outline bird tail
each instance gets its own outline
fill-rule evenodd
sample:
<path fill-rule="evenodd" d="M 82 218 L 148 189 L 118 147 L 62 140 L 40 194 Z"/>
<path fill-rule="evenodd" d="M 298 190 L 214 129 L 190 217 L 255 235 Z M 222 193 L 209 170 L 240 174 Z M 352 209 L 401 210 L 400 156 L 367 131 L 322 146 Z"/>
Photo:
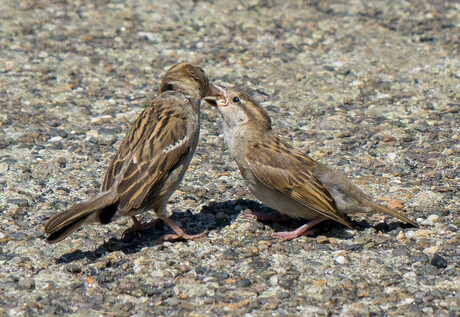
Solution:
<path fill-rule="evenodd" d="M 403 215 L 403 214 L 396 210 L 391 209 L 387 207 L 383 206 L 379 204 L 373 203 L 372 207 L 377 210 L 388 215 L 390 215 L 399 219 L 415 227 L 419 227 L 419 225 L 414 221 Z"/>
<path fill-rule="evenodd" d="M 98 220 L 104 224 L 109 223 L 117 210 L 117 199 L 116 194 L 112 191 L 108 191 L 100 194 L 94 198 L 80 203 L 70 208 L 51 217 L 45 225 L 44 230 L 47 235 L 46 242 L 49 243 L 55 243 L 61 241 L 79 228 L 85 221 Z"/>

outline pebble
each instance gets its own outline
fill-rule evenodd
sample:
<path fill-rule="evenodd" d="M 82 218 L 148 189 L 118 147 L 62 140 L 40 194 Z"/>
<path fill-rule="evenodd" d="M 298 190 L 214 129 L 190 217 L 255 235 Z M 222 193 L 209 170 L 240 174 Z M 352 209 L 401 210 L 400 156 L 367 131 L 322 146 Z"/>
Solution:
<path fill-rule="evenodd" d="M 0 175 L 7 171 L 8 171 L 9 167 L 10 166 L 6 163 L 0 163 Z"/>
<path fill-rule="evenodd" d="M 15 204 L 21 207 L 28 206 L 29 204 L 28 200 L 26 199 L 7 199 L 7 203 L 14 204 Z"/>
<path fill-rule="evenodd" d="M 428 216 L 427 219 L 431 224 L 433 224 L 437 222 L 438 222 L 439 218 L 440 218 L 439 215 L 431 214 L 433 215 Z"/>
<path fill-rule="evenodd" d="M 19 281 L 19 286 L 20 286 L 26 289 L 30 290 L 35 288 L 35 280 L 31 278 L 24 278 Z"/>
<path fill-rule="evenodd" d="M 279 282 L 279 279 L 277 275 L 272 275 L 274 276 L 271 276 L 269 280 L 269 284 L 272 286 L 277 286 Z"/>
<path fill-rule="evenodd" d="M 408 272 L 403 275 L 403 278 L 407 280 L 415 280 L 417 276 L 415 272 L 411 271 L 412 272 Z"/>
<path fill-rule="evenodd" d="M 60 142 L 64 139 L 60 136 L 53 136 L 55 137 L 51 137 L 48 141 L 49 143 Z"/>
<path fill-rule="evenodd" d="M 86 131 L 87 138 L 95 138 L 99 137 L 99 134 L 98 130 L 94 129 L 89 130 L 87 133 Z"/>
<path fill-rule="evenodd" d="M 327 243 L 329 242 L 327 237 L 325 236 L 320 236 L 316 237 L 317 244 L 318 243 Z"/>
<path fill-rule="evenodd" d="M 107 122 L 111 122 L 113 121 L 113 117 L 110 115 L 104 115 L 100 116 L 91 118 L 91 123 L 100 124 Z"/>
<path fill-rule="evenodd" d="M 431 264 L 436 267 L 440 269 L 445 268 L 448 266 L 448 263 L 446 259 L 439 254 L 437 252 L 436 255 L 435 253 L 431 259 L 430 264 Z"/>
<path fill-rule="evenodd" d="M 406 237 L 406 239 L 414 239 L 417 235 L 417 231 L 415 230 L 407 230 L 404 234 Z"/>
<path fill-rule="evenodd" d="M 436 253 L 437 253 L 438 249 L 439 251 L 439 246 L 433 246 L 431 247 L 425 248 L 423 251 L 424 253 L 428 255 L 432 255 Z"/>
<path fill-rule="evenodd" d="M 344 256 L 337 256 L 335 259 L 336 262 L 340 264 L 344 264 L 349 262 L 348 261 Z"/>

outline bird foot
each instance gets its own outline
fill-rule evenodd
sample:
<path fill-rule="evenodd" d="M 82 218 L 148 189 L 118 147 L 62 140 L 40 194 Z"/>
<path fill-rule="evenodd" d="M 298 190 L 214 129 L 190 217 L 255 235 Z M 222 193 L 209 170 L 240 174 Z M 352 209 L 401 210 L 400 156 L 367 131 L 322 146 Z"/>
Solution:
<path fill-rule="evenodd" d="M 189 240 L 198 239 L 207 235 L 208 231 L 206 231 L 200 234 L 194 235 L 189 235 L 187 234 L 173 222 L 174 221 L 167 217 L 159 217 L 166 223 L 174 230 L 175 234 L 169 234 L 165 235 L 160 238 L 160 241 L 167 240 L 173 240 L 180 239 Z"/>
<path fill-rule="evenodd" d="M 180 239 L 187 240 L 192 240 L 201 238 L 206 236 L 208 232 L 207 231 L 205 232 L 200 234 L 194 235 L 189 235 L 182 232 L 182 234 L 167 234 L 161 237 L 160 240 L 161 241 L 176 240 Z"/>
<path fill-rule="evenodd" d="M 314 234 L 314 230 L 310 230 L 312 227 L 321 222 L 327 219 L 325 218 L 316 218 L 303 225 L 295 230 L 287 232 L 282 232 L 274 233 L 273 232 L 272 237 L 278 237 L 280 238 L 284 241 L 288 241 L 296 238 L 302 235 L 310 235 Z"/>
<path fill-rule="evenodd" d="M 278 212 L 265 213 L 261 213 L 253 212 L 253 211 L 249 209 L 245 209 L 242 214 L 243 217 L 250 219 L 255 219 L 259 221 L 264 221 L 285 222 L 291 222 L 294 220 L 290 217 L 282 214 Z"/>
<path fill-rule="evenodd" d="M 303 235 L 307 236 L 312 235 L 315 233 L 314 230 L 308 230 L 304 232 L 300 233 L 296 231 L 298 231 L 298 228 L 297 230 L 285 232 L 280 232 L 274 233 L 273 232 L 272 237 L 276 237 L 280 238 L 284 241 L 288 241 L 296 238 L 302 235 Z"/>
<path fill-rule="evenodd" d="M 156 226 L 162 221 L 158 218 L 150 221 L 146 223 L 141 223 L 142 219 L 143 221 L 143 217 L 139 220 L 134 216 L 132 216 L 133 223 L 132 227 L 131 227 L 127 229 L 123 232 L 122 237 L 124 237 L 127 235 L 132 234 L 136 232 L 142 232 L 147 231 Z"/>

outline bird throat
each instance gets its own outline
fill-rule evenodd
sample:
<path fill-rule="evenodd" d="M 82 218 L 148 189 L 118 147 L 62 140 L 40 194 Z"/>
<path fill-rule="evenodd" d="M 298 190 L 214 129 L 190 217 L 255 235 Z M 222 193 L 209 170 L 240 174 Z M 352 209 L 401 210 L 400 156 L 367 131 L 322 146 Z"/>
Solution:
<path fill-rule="evenodd" d="M 225 145 L 231 150 L 233 137 L 236 132 L 237 127 L 235 126 L 233 126 L 229 125 L 224 119 L 223 124 L 223 136 Z"/>

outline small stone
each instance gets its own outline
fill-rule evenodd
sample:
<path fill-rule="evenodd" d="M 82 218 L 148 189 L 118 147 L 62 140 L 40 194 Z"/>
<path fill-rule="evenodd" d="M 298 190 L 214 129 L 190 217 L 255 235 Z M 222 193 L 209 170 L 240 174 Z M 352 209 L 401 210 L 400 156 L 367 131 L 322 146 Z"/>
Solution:
<path fill-rule="evenodd" d="M 59 167 L 63 168 L 67 165 L 66 164 L 67 161 L 65 157 L 59 157 L 56 161 Z"/>
<path fill-rule="evenodd" d="M 271 310 L 269 311 L 275 310 L 278 306 L 278 302 L 276 301 L 271 301 L 267 303 L 264 307 L 266 310 Z"/>
<path fill-rule="evenodd" d="M 401 202 L 396 200 L 391 200 L 393 201 L 388 202 L 388 208 L 393 209 L 401 209 L 403 206 Z"/>
<path fill-rule="evenodd" d="M 370 242 L 364 245 L 365 250 L 366 249 L 371 249 L 375 247 L 375 243 L 374 242 Z"/>
<path fill-rule="evenodd" d="M 384 163 L 380 161 L 375 161 L 373 165 L 374 168 L 377 168 L 385 166 L 385 163 Z"/>
<path fill-rule="evenodd" d="M 431 265 L 435 266 L 435 267 L 440 269 L 445 268 L 448 266 L 448 263 L 446 259 L 437 253 L 435 254 L 434 254 L 430 262 Z"/>
<path fill-rule="evenodd" d="M 342 282 L 342 287 L 347 290 L 352 290 L 354 288 L 354 284 L 351 280 L 347 279 Z"/>
<path fill-rule="evenodd" d="M 438 221 L 440 217 L 438 215 L 434 214 L 433 214 L 429 216 L 428 215 L 427 219 L 430 223 L 434 223 Z"/>
<path fill-rule="evenodd" d="M 425 248 L 423 251 L 425 254 L 430 255 L 437 253 L 438 249 L 439 251 L 439 246 L 433 246 L 431 247 Z"/>
<path fill-rule="evenodd" d="M 181 301 L 180 307 L 188 311 L 192 311 L 196 309 L 196 305 L 193 304 L 187 301 L 183 301 L 182 303 Z"/>
<path fill-rule="evenodd" d="M 337 239 L 330 237 L 332 238 L 328 238 L 329 243 L 332 245 L 337 245 L 338 244 Z"/>
<path fill-rule="evenodd" d="M 80 273 L 82 271 L 82 267 L 79 265 L 72 263 L 71 263 L 67 265 L 66 264 L 65 268 L 68 272 L 75 273 Z"/>
<path fill-rule="evenodd" d="M 251 280 L 250 280 L 246 278 L 245 279 L 241 279 L 243 280 L 237 282 L 236 285 L 236 286 L 241 287 L 248 287 L 252 285 L 252 284 Z"/>
<path fill-rule="evenodd" d="M 417 276 L 415 272 L 411 271 L 412 272 L 408 272 L 403 275 L 403 278 L 407 280 L 415 280 Z"/>
<path fill-rule="evenodd" d="M 279 282 L 279 279 L 277 275 L 272 275 L 274 276 L 271 276 L 269 280 L 269 284 L 272 286 L 277 286 Z"/>
<path fill-rule="evenodd" d="M 10 166 L 6 163 L 1 163 L 0 166 L 0 175 L 7 171 L 8 171 L 9 167 Z"/>
<path fill-rule="evenodd" d="M 26 289 L 34 289 L 35 287 L 35 283 L 34 279 L 30 278 L 24 278 L 19 281 L 19 286 L 20 286 Z"/>
<path fill-rule="evenodd" d="M 432 230 L 424 229 L 420 229 L 416 231 L 418 232 L 416 233 L 418 237 L 429 237 L 433 235 L 433 231 Z"/>
<path fill-rule="evenodd" d="M 51 137 L 48 141 L 50 143 L 58 142 L 62 142 L 63 138 L 60 136 L 53 136 L 55 137 Z"/>
<path fill-rule="evenodd" d="M 21 207 L 28 206 L 29 206 L 28 200 L 26 199 L 7 199 L 7 203 L 16 204 Z"/>
<path fill-rule="evenodd" d="M 408 253 L 408 248 L 404 246 L 399 246 L 401 247 L 397 247 L 392 251 L 392 255 L 395 256 L 408 256 L 409 252 Z"/>
<path fill-rule="evenodd" d="M 410 230 L 405 232 L 406 239 L 408 239 L 415 238 L 416 236 L 416 231 L 414 230 Z"/>
<path fill-rule="evenodd" d="M 335 259 L 336 262 L 340 264 L 344 264 L 349 262 L 348 261 L 344 256 L 337 256 Z"/>
<path fill-rule="evenodd" d="M 322 236 L 318 236 L 316 239 L 317 243 L 324 244 L 324 243 L 328 243 L 329 241 L 328 242 L 328 237 L 321 235 Z"/>
<path fill-rule="evenodd" d="M 317 280 L 313 282 L 313 286 L 314 285 L 318 286 L 327 285 L 327 281 L 325 280 Z"/>
<path fill-rule="evenodd" d="M 386 155 L 390 161 L 394 161 L 395 160 L 397 155 L 395 154 L 397 153 L 391 152 L 387 153 Z"/>
<path fill-rule="evenodd" d="M 339 132 L 334 135 L 336 139 L 337 138 L 342 138 L 349 137 L 353 135 L 350 131 L 341 131 Z"/>
<path fill-rule="evenodd" d="M 298 73 L 295 75 L 295 79 L 298 81 L 299 81 L 305 78 L 306 77 L 305 73 Z"/>
<path fill-rule="evenodd" d="M 97 138 L 99 136 L 99 132 L 97 130 L 93 129 L 89 131 L 86 134 L 88 138 L 92 138 L 90 137 Z"/>
<path fill-rule="evenodd" d="M 103 115 L 101 116 L 95 117 L 91 119 L 91 123 L 100 124 L 104 123 L 105 122 L 111 122 L 113 119 L 114 118 L 110 115 Z"/>
<path fill-rule="evenodd" d="M 406 304 L 410 304 L 414 302 L 414 298 L 408 297 L 406 298 L 402 301 Z"/>

